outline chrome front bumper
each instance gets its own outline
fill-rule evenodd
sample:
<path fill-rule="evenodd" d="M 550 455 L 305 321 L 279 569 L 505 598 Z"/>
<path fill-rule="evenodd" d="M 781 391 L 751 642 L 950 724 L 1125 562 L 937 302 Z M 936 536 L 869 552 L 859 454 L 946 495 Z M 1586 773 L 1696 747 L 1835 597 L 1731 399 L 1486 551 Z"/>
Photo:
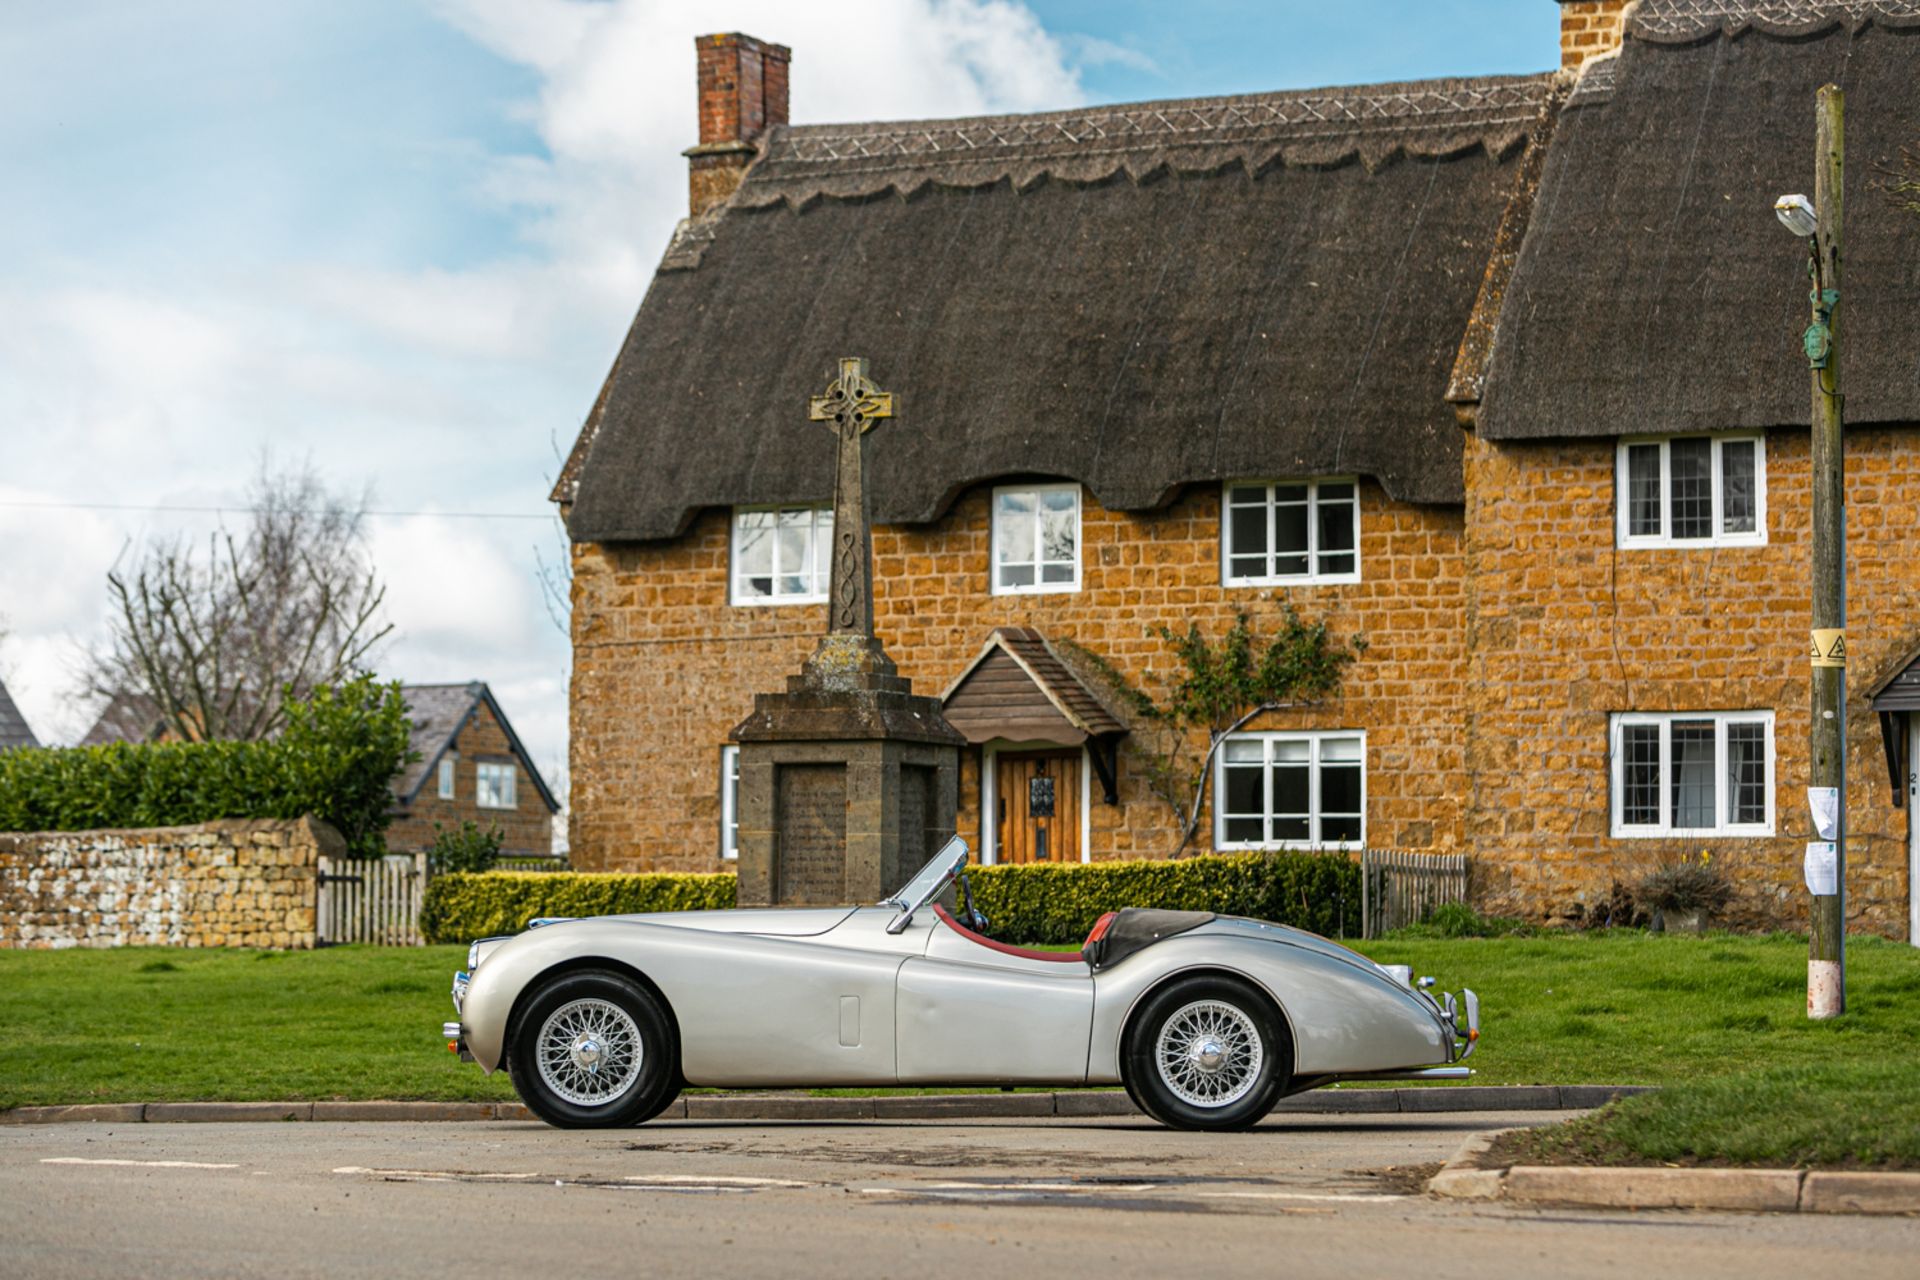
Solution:
<path fill-rule="evenodd" d="M 1457 1002 L 1454 993 L 1442 993 L 1442 1016 L 1452 1031 L 1452 1061 L 1463 1061 L 1475 1052 L 1479 1036 L 1479 1004 L 1477 995 L 1471 988 L 1465 988 Z M 1465 1028 L 1461 1027 L 1461 1017 L 1464 1012 Z"/>
<path fill-rule="evenodd" d="M 462 1061 L 469 1062 L 474 1060 L 466 1042 L 463 1023 L 458 1020 L 442 1023 L 442 1036 L 447 1040 L 449 1051 L 456 1053 Z M 457 1014 L 463 1013 L 463 1007 L 471 979 L 467 971 L 457 971 L 452 982 L 451 997 Z"/>

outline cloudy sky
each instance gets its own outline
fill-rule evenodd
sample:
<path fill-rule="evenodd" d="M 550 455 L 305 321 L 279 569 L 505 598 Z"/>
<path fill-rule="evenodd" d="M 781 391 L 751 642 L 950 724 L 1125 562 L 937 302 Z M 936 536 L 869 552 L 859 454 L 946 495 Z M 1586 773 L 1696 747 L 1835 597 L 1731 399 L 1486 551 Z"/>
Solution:
<path fill-rule="evenodd" d="M 74 657 L 104 626 L 106 571 L 145 539 L 211 530 L 239 500 L 263 453 L 313 464 L 334 487 L 374 494 L 373 550 L 396 629 L 378 670 L 408 681 L 488 679 L 549 777 L 564 778 L 567 646 L 543 604 L 536 564 L 565 554 L 544 493 L 603 376 L 686 197 L 683 148 L 694 141 L 693 36 L 738 29 L 792 46 L 793 116 L 800 121 L 928 117 L 1422 77 L 1541 70 L 1558 61 L 1553 0 L 1029 0 L 173 0 L 10 4 L 0 23 L 0 165 L 9 189 L 0 206 L 0 631 L 0 672 L 43 740 L 73 741 L 91 720 L 73 690 Z"/>

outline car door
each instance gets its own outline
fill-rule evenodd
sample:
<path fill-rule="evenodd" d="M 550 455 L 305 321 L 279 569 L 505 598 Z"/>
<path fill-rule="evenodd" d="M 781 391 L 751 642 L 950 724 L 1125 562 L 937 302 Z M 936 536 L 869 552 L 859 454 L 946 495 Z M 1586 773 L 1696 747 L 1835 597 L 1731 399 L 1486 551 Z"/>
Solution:
<path fill-rule="evenodd" d="M 1085 963 L 1063 963 L 1031 959 L 992 950 L 936 923 L 924 955 L 908 957 L 899 971 L 895 1018 L 900 1083 L 998 1083 L 1077 1084 L 1086 1079 L 1093 1004 L 1093 978 Z"/>

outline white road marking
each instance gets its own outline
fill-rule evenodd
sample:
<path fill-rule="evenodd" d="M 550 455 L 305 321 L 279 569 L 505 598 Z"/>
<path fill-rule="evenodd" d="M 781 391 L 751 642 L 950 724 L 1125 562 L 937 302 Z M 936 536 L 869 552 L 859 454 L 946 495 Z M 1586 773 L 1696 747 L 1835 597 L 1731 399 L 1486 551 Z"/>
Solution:
<path fill-rule="evenodd" d="M 631 1184 L 636 1190 L 652 1187 L 664 1190 L 744 1190 L 758 1188 L 802 1188 L 814 1185 L 806 1182 L 772 1178 L 714 1175 L 636 1175 L 604 1180 L 591 1178 L 586 1180 L 595 1185 Z M 439 1171 L 345 1166 L 332 1169 L 334 1174 L 381 1177 L 392 1180 L 423 1181 L 482 1181 L 528 1183 L 552 1180 L 555 1185 L 564 1185 L 567 1179 L 555 1179 L 549 1173 Z"/>
<path fill-rule="evenodd" d="M 1390 1194 L 1360 1194 L 1238 1191 L 1203 1191 L 1193 1193 L 1202 1198 L 1229 1198 L 1334 1202 L 1386 1202 L 1401 1201 L 1416 1198 L 1408 1195 Z"/>
<path fill-rule="evenodd" d="M 173 1160 L 146 1160 L 99 1158 L 60 1157 L 40 1159 L 41 1164 L 97 1166 L 143 1167 L 196 1169 L 233 1169 L 241 1167 L 238 1163 L 215 1163 Z"/>
<path fill-rule="evenodd" d="M 773 1178 L 739 1176 L 661 1175 L 637 1175 L 620 1178 L 621 1182 L 646 1185 L 671 1186 L 722 1186 L 798 1188 L 813 1185 L 807 1182 Z"/>
<path fill-rule="evenodd" d="M 351 1166 L 333 1168 L 332 1173 L 346 1175 L 369 1175 L 400 1179 L 464 1181 L 480 1180 L 501 1181 L 545 1181 L 548 1175 L 537 1173 L 475 1173 L 456 1171 L 439 1171 Z"/>

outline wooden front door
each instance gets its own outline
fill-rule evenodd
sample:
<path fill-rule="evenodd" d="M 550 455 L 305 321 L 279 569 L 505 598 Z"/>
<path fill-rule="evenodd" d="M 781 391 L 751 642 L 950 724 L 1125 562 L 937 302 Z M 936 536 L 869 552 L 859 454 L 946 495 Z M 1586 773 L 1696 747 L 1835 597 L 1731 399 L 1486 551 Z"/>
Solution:
<path fill-rule="evenodd" d="M 1081 862 L 1081 751 L 1068 751 L 1005 753 L 996 756 L 997 863 Z"/>

